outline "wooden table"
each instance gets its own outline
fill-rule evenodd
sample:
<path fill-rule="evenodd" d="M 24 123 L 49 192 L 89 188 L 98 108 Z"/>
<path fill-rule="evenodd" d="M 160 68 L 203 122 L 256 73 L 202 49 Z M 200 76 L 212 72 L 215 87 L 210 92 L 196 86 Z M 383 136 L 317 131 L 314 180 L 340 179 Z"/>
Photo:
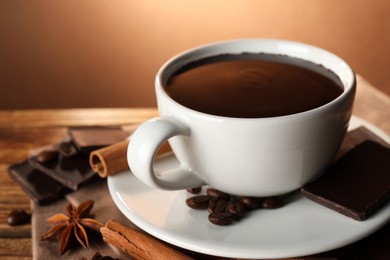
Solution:
<path fill-rule="evenodd" d="M 15 185 L 7 174 L 7 167 L 11 164 L 26 158 L 29 149 L 53 143 L 66 136 L 66 127 L 71 126 L 100 125 L 122 125 L 138 123 L 157 115 L 157 110 L 153 108 L 112 108 L 105 109 L 71 109 L 49 110 L 22 110 L 0 111 L 0 258 L 11 259 L 32 259 L 31 242 L 31 225 L 26 225 L 15 227 L 8 226 L 6 222 L 7 216 L 12 209 L 21 208 L 30 209 L 30 200 L 19 186 Z M 362 78 L 358 76 L 358 91 L 355 103 L 354 114 L 374 124 L 390 135 L 390 98 L 373 87 Z"/>

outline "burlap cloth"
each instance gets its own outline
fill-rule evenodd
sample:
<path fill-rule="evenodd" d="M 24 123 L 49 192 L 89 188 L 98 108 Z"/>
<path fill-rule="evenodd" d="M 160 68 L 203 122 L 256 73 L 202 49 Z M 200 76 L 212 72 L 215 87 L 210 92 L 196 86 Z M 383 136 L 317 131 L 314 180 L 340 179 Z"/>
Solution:
<path fill-rule="evenodd" d="M 59 244 L 56 240 L 50 241 L 39 241 L 40 236 L 48 230 L 51 226 L 45 220 L 56 213 L 66 213 L 65 208 L 70 201 L 73 205 L 77 205 L 86 200 L 94 200 L 95 204 L 91 212 L 97 220 L 104 223 L 110 219 L 114 219 L 126 225 L 135 228 L 139 229 L 127 219 L 118 209 L 112 200 L 109 193 L 106 180 L 102 179 L 68 195 L 67 194 L 66 198 L 48 206 L 38 206 L 32 202 L 32 226 L 33 248 L 33 259 L 58 259 L 60 256 Z M 367 238 L 346 247 L 317 255 L 290 259 L 390 259 L 390 224 L 387 224 L 384 228 Z M 61 257 L 64 259 L 81 259 L 83 256 L 90 260 L 96 252 L 118 258 L 123 259 L 131 259 L 131 257 L 115 248 L 110 246 L 102 241 L 92 241 L 90 248 L 84 250 L 81 246 L 76 249 L 70 250 Z M 385 142 L 363 127 L 348 133 L 340 150 L 339 156 L 364 140 L 371 139 L 385 144 Z M 191 255 L 198 259 L 215 259 L 217 258 L 191 253 Z"/>
<path fill-rule="evenodd" d="M 45 241 L 39 241 L 41 235 L 47 231 L 52 226 L 46 222 L 49 217 L 57 213 L 66 213 L 66 208 L 69 203 L 77 205 L 86 200 L 93 200 L 95 203 L 91 212 L 94 217 L 101 222 L 104 223 L 110 219 L 115 219 L 126 225 L 136 228 L 117 208 L 110 197 L 106 180 L 101 179 L 77 191 L 67 195 L 66 198 L 50 205 L 46 206 L 39 206 L 32 202 L 32 222 L 33 254 L 33 259 L 58 259 L 60 255 L 59 243 L 55 240 Z M 63 255 L 63 259 L 79 259 L 83 256 L 90 260 L 96 252 L 100 252 L 101 254 L 124 259 L 129 259 L 128 255 L 113 247 L 108 246 L 108 244 L 101 240 L 92 240 L 88 249 L 81 248 L 81 246 L 74 250 L 70 250 Z"/>

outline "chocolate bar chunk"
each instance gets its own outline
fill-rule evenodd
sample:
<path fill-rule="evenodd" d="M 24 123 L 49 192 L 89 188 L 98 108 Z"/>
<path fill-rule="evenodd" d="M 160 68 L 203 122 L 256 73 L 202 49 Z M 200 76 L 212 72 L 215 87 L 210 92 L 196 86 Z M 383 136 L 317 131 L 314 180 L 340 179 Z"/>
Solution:
<path fill-rule="evenodd" d="M 92 170 L 89 165 L 89 160 L 88 155 L 79 154 L 76 156 L 68 157 L 61 155 L 56 159 L 43 162 L 39 162 L 37 157 L 30 157 L 29 161 L 33 166 L 35 168 L 52 178 L 59 182 L 63 185 L 73 190 L 77 190 L 80 186 L 89 182 L 90 182 L 98 177 Z"/>
<path fill-rule="evenodd" d="M 376 212 L 381 207 L 389 201 L 390 195 L 390 149 L 375 142 L 371 141 L 365 141 L 351 150 L 326 171 L 322 176 L 302 188 L 302 193 L 308 198 L 340 213 L 360 221 L 364 220 Z"/>
<path fill-rule="evenodd" d="M 119 127 L 108 127 L 92 126 L 90 127 L 72 127 L 68 128 L 68 133 L 77 149 L 83 153 L 87 154 L 94 150 L 117 143 L 126 139 L 130 135 Z"/>
<path fill-rule="evenodd" d="M 25 161 L 12 165 L 8 168 L 8 172 L 10 176 L 27 194 L 30 198 L 40 205 L 46 205 L 57 200 L 67 193 L 72 191 L 66 187 L 48 176 L 40 171 L 35 169 L 29 164 L 28 160 Z"/>

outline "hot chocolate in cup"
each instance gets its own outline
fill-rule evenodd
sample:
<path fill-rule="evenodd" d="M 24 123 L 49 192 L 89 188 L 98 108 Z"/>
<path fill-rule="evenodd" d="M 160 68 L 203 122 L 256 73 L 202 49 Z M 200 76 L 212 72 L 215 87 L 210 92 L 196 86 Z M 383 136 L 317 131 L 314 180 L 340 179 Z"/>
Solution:
<path fill-rule="evenodd" d="M 207 185 L 230 194 L 242 196 L 270 196 L 284 194 L 297 189 L 318 176 L 328 167 L 334 158 L 346 133 L 351 115 L 356 88 L 355 74 L 346 62 L 339 57 L 325 50 L 302 43 L 281 40 L 265 39 L 242 39 L 209 44 L 191 49 L 172 58 L 161 67 L 156 76 L 155 88 L 160 116 L 144 123 L 134 132 L 128 147 L 128 163 L 133 174 L 146 184 L 160 189 L 175 190 Z M 158 172 L 154 171 L 153 164 L 159 147 L 168 140 L 180 164 L 179 168 Z"/>

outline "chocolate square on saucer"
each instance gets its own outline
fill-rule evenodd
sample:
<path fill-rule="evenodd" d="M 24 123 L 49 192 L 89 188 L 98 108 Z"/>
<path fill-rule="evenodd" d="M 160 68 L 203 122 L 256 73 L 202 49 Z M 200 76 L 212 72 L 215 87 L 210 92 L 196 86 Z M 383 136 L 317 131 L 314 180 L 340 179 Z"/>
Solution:
<path fill-rule="evenodd" d="M 316 202 L 347 216 L 360 221 L 367 219 L 389 201 L 390 195 L 390 148 L 384 146 L 376 142 L 370 141 L 365 141 L 352 149 L 342 157 L 322 175 L 312 182 L 306 185 L 301 189 L 304 196 Z"/>

